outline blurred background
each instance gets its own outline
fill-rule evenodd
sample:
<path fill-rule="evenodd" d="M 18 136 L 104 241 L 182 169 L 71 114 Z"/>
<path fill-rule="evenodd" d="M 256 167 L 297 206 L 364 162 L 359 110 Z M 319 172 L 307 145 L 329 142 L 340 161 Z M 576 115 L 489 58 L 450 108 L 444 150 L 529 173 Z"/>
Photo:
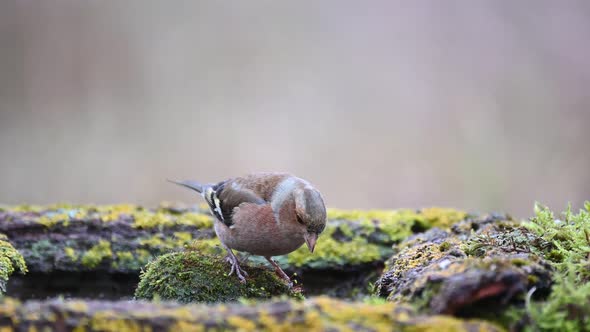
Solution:
<path fill-rule="evenodd" d="M 0 202 L 5 204 L 66 202 L 81 203 L 139 203 L 153 206 L 161 201 L 197 202 L 197 196 L 165 182 L 165 178 L 188 178 L 210 182 L 255 171 L 288 171 L 312 181 L 324 194 L 328 206 L 346 208 L 386 208 L 446 206 L 475 211 L 505 211 L 520 217 L 530 216 L 535 200 L 560 210 L 570 201 L 576 209 L 590 196 L 590 1 L 379 1 L 361 2 L 333 1 L 186 1 L 150 3 L 146 1 L 32 1 L 4 0 L 0 2 Z"/>

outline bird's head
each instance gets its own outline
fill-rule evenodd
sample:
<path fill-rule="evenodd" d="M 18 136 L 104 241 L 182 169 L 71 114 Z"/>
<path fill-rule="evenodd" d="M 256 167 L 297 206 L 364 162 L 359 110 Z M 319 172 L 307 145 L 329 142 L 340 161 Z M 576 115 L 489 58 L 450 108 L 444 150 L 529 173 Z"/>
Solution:
<path fill-rule="evenodd" d="M 320 193 L 315 189 L 311 187 L 305 187 L 295 192 L 295 209 L 297 221 L 305 227 L 303 236 L 309 250 L 313 253 L 318 236 L 322 233 L 326 225 L 326 209 Z"/>

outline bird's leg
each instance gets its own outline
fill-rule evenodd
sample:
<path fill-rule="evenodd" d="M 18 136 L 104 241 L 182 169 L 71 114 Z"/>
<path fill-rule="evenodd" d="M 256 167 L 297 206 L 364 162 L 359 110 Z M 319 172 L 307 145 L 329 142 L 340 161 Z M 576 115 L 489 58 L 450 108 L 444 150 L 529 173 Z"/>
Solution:
<path fill-rule="evenodd" d="M 290 285 L 292 284 L 290 279 L 289 277 L 274 260 L 270 257 L 265 257 L 266 260 L 275 268 L 275 272 L 276 272 L 278 276 L 287 281 Z"/>
<path fill-rule="evenodd" d="M 251 255 L 250 253 L 245 253 L 245 255 L 244 253 L 239 261 L 241 262 L 239 263 L 243 263 L 246 262 Z"/>
<path fill-rule="evenodd" d="M 235 255 L 231 249 L 225 245 L 224 246 L 226 250 L 227 250 L 228 254 L 225 259 L 231 264 L 230 274 L 229 272 L 228 276 L 235 272 L 241 282 L 245 284 L 246 280 L 245 276 L 249 275 L 239 266 L 239 262 Z"/>

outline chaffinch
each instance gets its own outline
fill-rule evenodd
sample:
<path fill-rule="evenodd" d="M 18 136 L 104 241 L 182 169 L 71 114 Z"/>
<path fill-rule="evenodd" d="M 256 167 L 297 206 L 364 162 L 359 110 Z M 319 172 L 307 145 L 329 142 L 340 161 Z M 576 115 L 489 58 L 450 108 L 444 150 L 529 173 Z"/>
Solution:
<path fill-rule="evenodd" d="M 309 250 L 313 253 L 316 242 L 326 225 L 326 209 L 321 194 L 307 181 L 286 173 L 258 173 L 240 177 L 233 178 L 213 184 L 201 184 L 194 181 L 169 181 L 199 192 L 207 202 L 211 212 L 215 217 L 214 230 L 228 254 L 226 258 L 231 265 L 230 275 L 235 272 L 241 282 L 245 282 L 247 274 L 241 267 L 232 249 L 262 256 L 274 267 L 277 274 L 290 283 L 289 277 L 271 257 L 290 253 L 306 243 Z"/>

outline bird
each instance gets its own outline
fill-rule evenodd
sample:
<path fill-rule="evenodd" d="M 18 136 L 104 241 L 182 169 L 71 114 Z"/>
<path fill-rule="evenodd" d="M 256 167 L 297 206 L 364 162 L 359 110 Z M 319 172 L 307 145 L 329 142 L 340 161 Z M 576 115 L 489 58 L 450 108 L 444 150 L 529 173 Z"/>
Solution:
<path fill-rule="evenodd" d="M 254 173 L 229 179 L 215 183 L 205 184 L 190 180 L 178 181 L 168 179 L 168 181 L 200 193 L 207 203 L 211 213 L 215 217 L 214 228 L 216 234 L 227 253 L 226 259 L 231 266 L 228 276 L 235 272 L 240 282 L 246 283 L 247 272 L 242 269 L 233 250 L 264 257 L 274 268 L 277 275 L 292 285 L 289 277 L 272 257 L 287 254 L 306 244 L 310 252 L 313 253 L 319 236 L 325 228 L 327 217 L 325 204 L 321 193 L 307 181 L 288 173 L 270 172 L 266 173 Z"/>

